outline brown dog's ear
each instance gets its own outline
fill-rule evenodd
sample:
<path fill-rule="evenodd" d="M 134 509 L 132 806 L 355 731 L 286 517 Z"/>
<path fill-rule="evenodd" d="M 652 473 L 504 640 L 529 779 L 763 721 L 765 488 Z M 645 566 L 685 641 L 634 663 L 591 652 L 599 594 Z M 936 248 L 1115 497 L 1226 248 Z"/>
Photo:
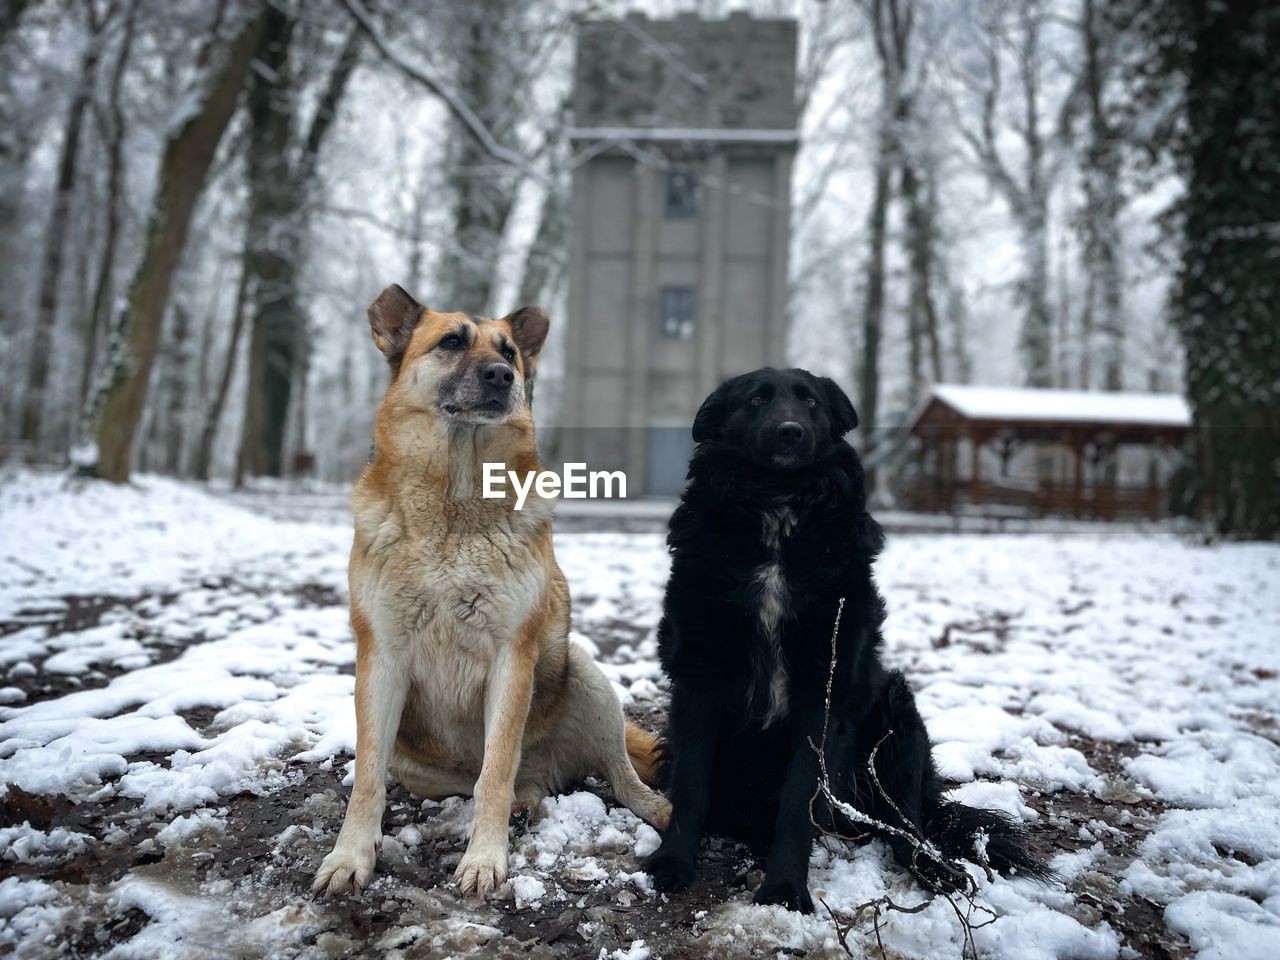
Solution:
<path fill-rule="evenodd" d="M 514 341 L 521 352 L 526 379 L 532 379 L 539 355 L 549 331 L 550 319 L 539 307 L 527 306 L 518 309 L 504 318 L 510 324 Z"/>
<path fill-rule="evenodd" d="M 383 291 L 368 308 L 368 318 L 374 343 L 387 359 L 391 366 L 394 374 L 398 374 L 400 363 L 410 338 L 425 308 L 418 303 L 399 285 L 393 284 Z"/>

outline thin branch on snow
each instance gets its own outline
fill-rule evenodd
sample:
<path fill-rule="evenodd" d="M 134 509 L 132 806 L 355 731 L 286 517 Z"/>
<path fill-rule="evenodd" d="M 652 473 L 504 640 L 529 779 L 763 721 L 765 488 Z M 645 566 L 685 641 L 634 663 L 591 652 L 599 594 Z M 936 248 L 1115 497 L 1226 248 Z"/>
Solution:
<path fill-rule="evenodd" d="M 972 932 L 995 921 L 996 913 L 978 902 L 979 889 L 976 882 L 959 861 L 948 858 L 915 827 L 884 788 L 875 769 L 878 750 L 895 732 L 890 729 L 873 748 L 868 759 L 868 771 L 875 790 L 894 810 L 906 829 L 884 823 L 834 795 L 826 764 L 826 750 L 837 658 L 837 641 L 846 598 L 840 597 L 831 638 L 831 653 L 825 694 L 823 731 L 820 743 L 808 742 L 818 757 L 820 771 L 819 784 L 810 800 L 810 820 L 821 836 L 846 842 L 858 841 L 875 832 L 897 836 L 913 846 L 911 873 L 922 878 L 916 863 L 922 855 L 935 863 L 957 886 L 955 893 L 934 892 L 915 905 L 906 906 L 896 903 L 887 894 L 854 906 L 851 913 L 832 908 L 825 900 L 820 900 L 832 920 L 838 939 L 847 956 L 857 956 L 847 942 L 848 936 L 857 929 L 865 913 L 870 915 L 880 960 L 888 958 L 881 936 L 880 919 L 883 914 L 892 912 L 910 914 L 921 912 L 940 896 L 955 913 L 963 931 L 962 958 L 977 958 L 977 951 Z M 821 794 L 832 810 L 837 811 L 851 822 L 868 828 L 864 834 L 848 836 L 820 823 L 814 813 L 814 804 Z M 991 870 L 985 863 L 981 864 L 991 880 Z M 974 913 L 986 916 L 974 922 Z"/>

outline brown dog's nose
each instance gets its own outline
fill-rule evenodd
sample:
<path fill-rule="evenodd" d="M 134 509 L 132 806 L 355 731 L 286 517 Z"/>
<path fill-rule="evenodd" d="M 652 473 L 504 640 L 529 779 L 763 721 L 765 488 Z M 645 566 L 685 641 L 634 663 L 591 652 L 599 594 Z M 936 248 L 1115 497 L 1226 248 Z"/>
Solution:
<path fill-rule="evenodd" d="M 496 389 L 506 389 L 514 382 L 514 369 L 509 365 L 502 362 L 493 362 L 481 368 L 481 378 L 488 385 Z"/>
<path fill-rule="evenodd" d="M 780 424 L 777 428 L 777 437 L 785 444 L 794 445 L 804 438 L 804 428 L 800 423 L 793 421 L 787 421 Z"/>

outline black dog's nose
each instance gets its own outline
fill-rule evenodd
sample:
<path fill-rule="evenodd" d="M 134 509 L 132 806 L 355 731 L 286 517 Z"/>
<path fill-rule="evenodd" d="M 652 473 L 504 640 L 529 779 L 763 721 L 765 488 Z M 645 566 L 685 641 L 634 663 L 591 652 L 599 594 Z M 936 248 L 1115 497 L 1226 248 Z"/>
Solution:
<path fill-rule="evenodd" d="M 514 371 L 509 364 L 501 362 L 493 362 L 481 368 L 481 378 L 488 385 L 498 389 L 504 389 L 510 386 L 514 380 Z"/>
<path fill-rule="evenodd" d="M 800 423 L 793 421 L 787 421 L 780 424 L 777 428 L 777 434 L 779 439 L 786 444 L 795 444 L 804 438 L 804 428 Z"/>

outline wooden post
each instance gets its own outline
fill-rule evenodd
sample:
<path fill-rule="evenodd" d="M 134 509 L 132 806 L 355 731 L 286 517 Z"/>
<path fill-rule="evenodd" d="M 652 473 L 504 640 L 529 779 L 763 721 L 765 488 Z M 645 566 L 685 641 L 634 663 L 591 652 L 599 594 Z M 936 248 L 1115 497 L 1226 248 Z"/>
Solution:
<path fill-rule="evenodd" d="M 980 450 L 981 444 L 979 433 L 972 427 L 969 432 L 969 437 L 971 445 L 970 482 L 970 497 L 971 505 L 976 505 L 980 503 L 982 498 L 982 489 L 980 459 Z"/>
<path fill-rule="evenodd" d="M 1073 516 L 1080 517 L 1084 511 L 1084 445 L 1082 441 L 1075 437 L 1072 442 L 1072 447 L 1075 459 L 1075 467 L 1073 505 Z"/>
<path fill-rule="evenodd" d="M 942 440 L 941 449 L 942 462 L 939 467 L 942 480 L 941 492 L 945 499 L 947 513 L 954 512 L 954 504 L 956 493 L 956 446 L 954 430 L 949 426 Z"/>

